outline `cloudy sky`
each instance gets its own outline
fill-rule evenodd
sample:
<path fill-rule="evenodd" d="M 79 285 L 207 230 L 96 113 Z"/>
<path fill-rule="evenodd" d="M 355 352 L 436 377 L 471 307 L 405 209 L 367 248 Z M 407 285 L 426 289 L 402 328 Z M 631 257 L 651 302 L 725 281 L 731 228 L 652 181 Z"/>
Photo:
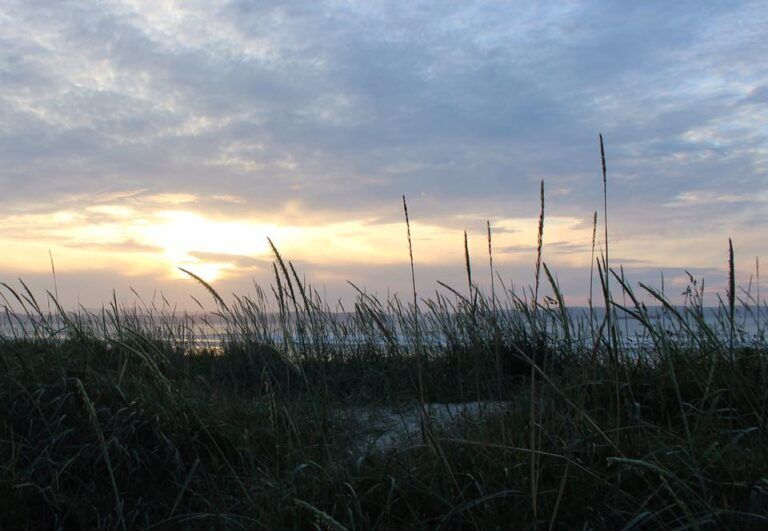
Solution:
<path fill-rule="evenodd" d="M 55 262 L 60 293 L 67 304 L 95 305 L 117 293 L 161 291 L 181 301 L 199 289 L 175 269 L 187 266 L 227 292 L 249 290 L 253 280 L 268 281 L 272 263 L 265 237 L 269 236 L 314 284 L 336 297 L 349 295 L 346 278 L 379 292 L 407 289 L 409 271 L 401 195 L 409 197 L 419 289 L 434 290 L 436 280 L 463 283 L 463 231 L 467 229 L 477 277 L 487 277 L 486 219 L 494 226 L 494 259 L 501 276 L 524 286 L 532 279 L 539 180 L 546 182 L 545 260 L 556 271 L 572 303 L 584 302 L 588 285 L 593 211 L 602 219 L 598 132 L 605 134 L 608 160 L 611 254 L 633 280 L 659 280 L 661 270 L 675 290 L 682 288 L 683 268 L 706 278 L 714 293 L 722 286 L 728 236 L 734 237 L 740 279 L 745 285 L 758 255 L 766 251 L 764 233 L 768 214 L 768 8 L 763 1 L 552 2 L 447 0 L 293 1 L 65 1 L 3 0 L 0 11 L 0 281 L 24 278 L 39 290 L 52 287 L 49 251 Z"/>

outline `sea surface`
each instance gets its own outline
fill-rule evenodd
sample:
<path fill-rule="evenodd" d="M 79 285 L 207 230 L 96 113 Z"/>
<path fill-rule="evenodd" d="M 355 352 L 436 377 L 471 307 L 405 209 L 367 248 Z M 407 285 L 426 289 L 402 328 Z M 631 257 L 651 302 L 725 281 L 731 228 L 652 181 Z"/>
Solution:
<path fill-rule="evenodd" d="M 259 323 L 250 323 L 245 327 L 226 320 L 218 314 L 206 313 L 167 315 L 133 313 L 120 322 L 120 326 L 130 328 L 154 339 L 171 341 L 186 347 L 214 348 L 233 338 L 284 343 L 287 338 L 278 314 L 266 314 Z M 0 337 L 7 339 L 24 338 L 64 339 L 74 323 L 99 336 L 113 336 L 118 328 L 117 322 L 102 312 L 82 312 L 70 314 L 66 320 L 59 314 L 48 314 L 37 316 L 5 312 L 0 314 Z M 649 320 L 656 331 L 664 329 L 669 339 L 690 339 L 704 334 L 698 321 L 682 306 L 673 309 L 686 317 L 684 326 L 673 314 L 673 310 L 650 306 L 648 313 Z M 325 343 L 367 343 L 386 340 L 377 333 L 356 331 L 353 315 L 345 313 L 324 314 L 325 319 L 337 325 L 323 328 L 320 339 Z M 733 330 L 734 341 L 745 345 L 763 339 L 767 323 L 768 310 L 763 309 L 758 323 L 756 307 L 742 306 L 736 311 Z M 586 342 L 593 341 L 597 334 L 605 335 L 605 309 L 568 308 L 566 313 L 573 329 L 572 336 Z M 614 323 L 621 341 L 627 346 L 649 344 L 653 339 L 642 322 L 619 309 L 614 316 Z M 728 342 L 732 334 L 730 322 L 722 308 L 703 308 L 703 321 L 715 337 Z M 439 345 L 447 342 L 443 334 L 426 320 L 420 326 L 420 340 L 429 344 Z M 298 341 L 300 334 L 308 342 L 312 341 L 311 327 L 307 322 L 300 328 L 289 315 L 290 341 Z M 545 332 L 558 335 L 562 328 L 558 321 L 559 312 L 547 313 Z M 393 318 L 390 324 L 396 332 L 395 337 L 404 345 L 413 339 Z"/>

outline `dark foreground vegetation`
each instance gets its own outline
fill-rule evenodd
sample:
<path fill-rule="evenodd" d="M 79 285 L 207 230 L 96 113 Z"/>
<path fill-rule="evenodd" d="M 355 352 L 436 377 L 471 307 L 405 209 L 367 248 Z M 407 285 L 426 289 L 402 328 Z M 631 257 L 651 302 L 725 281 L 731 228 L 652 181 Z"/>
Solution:
<path fill-rule="evenodd" d="M 273 308 L 263 292 L 226 303 L 214 294 L 220 308 L 221 348 L 197 348 L 206 318 L 172 315 L 166 306 L 110 307 L 98 314 L 41 311 L 30 293 L 5 287 L 6 303 L 13 308 L 0 347 L 0 524 L 3 529 L 312 529 L 768 529 L 767 349 L 753 303 L 738 306 L 734 293 L 714 318 L 706 318 L 699 287 L 692 283 L 685 308 L 671 306 L 656 290 L 643 289 L 657 303 L 655 319 L 620 277 L 616 278 L 621 293 L 609 316 L 595 310 L 578 319 L 564 309 L 553 277 L 547 298 L 535 305 L 502 288 L 486 297 L 475 288 L 419 302 L 419 310 L 394 298 L 383 303 L 361 293 L 354 310 L 341 318 L 278 262 Z M 386 445 L 366 444 L 360 408 L 490 400 L 498 407 L 437 423 L 421 408 L 420 430 Z M 633 338 L 627 338 L 620 317 L 630 311 L 642 324 Z M 757 322 L 757 335 L 743 332 L 745 318 Z"/>

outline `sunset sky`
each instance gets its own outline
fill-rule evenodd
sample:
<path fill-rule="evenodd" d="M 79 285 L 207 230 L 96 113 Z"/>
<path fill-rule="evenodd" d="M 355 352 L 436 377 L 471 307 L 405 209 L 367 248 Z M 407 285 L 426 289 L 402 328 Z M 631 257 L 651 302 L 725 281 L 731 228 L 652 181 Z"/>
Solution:
<path fill-rule="evenodd" d="M 612 260 L 633 279 L 658 283 L 662 270 L 672 290 L 683 291 L 685 269 L 707 280 L 713 294 L 723 287 L 729 235 L 734 239 L 740 283 L 746 286 L 757 256 L 765 253 L 768 204 L 768 12 L 766 2 L 714 1 L 395 1 L 63 1 L 5 0 L 0 3 L 0 282 L 25 279 L 37 290 L 52 289 L 51 254 L 63 303 L 97 307 L 116 290 L 121 297 L 162 291 L 172 300 L 187 301 L 201 289 L 177 270 L 180 265 L 210 281 L 224 293 L 253 291 L 252 284 L 272 278 L 268 235 L 311 283 L 335 298 L 352 296 L 347 279 L 378 293 L 409 290 L 410 274 L 401 195 L 407 195 L 412 224 L 417 281 L 425 295 L 441 281 L 464 286 L 463 230 L 468 232 L 475 274 L 481 284 L 488 278 L 486 220 L 494 227 L 494 261 L 501 277 L 525 286 L 533 280 L 540 179 L 546 182 L 545 260 L 557 274 L 570 302 L 584 304 L 588 286 L 593 211 L 603 218 L 598 132 L 606 139 Z"/>

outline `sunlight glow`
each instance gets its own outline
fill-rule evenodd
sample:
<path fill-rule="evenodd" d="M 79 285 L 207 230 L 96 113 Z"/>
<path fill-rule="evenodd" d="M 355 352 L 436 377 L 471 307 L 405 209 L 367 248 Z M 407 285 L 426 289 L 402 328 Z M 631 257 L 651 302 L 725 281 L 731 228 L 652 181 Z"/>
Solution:
<path fill-rule="evenodd" d="M 226 269 L 233 266 L 229 263 L 221 263 L 207 262 L 199 260 L 190 262 L 178 262 L 178 266 L 174 271 L 174 277 L 181 279 L 189 279 L 189 276 L 178 268 L 182 268 L 193 273 L 207 282 L 213 282 L 220 279 L 224 273 Z"/>
<path fill-rule="evenodd" d="M 0 257 L 0 270 L 50 273 L 49 249 L 55 257 L 57 273 L 114 271 L 127 278 L 151 279 L 157 286 L 168 280 L 194 282 L 178 268 L 186 269 L 208 282 L 271 277 L 272 252 L 266 239 L 271 237 L 285 260 L 293 261 L 299 270 L 310 271 L 317 282 L 344 283 L 346 271 L 360 271 L 370 267 L 408 265 L 408 252 L 404 221 L 396 220 L 383 222 L 371 217 L 343 221 L 311 219 L 301 224 L 301 216 L 289 209 L 259 214 L 238 209 L 227 215 L 221 211 L 221 198 L 209 199 L 218 209 L 214 215 L 205 199 L 186 193 L 153 194 L 147 190 L 129 194 L 93 197 L 91 203 L 78 210 L 63 208 L 0 216 L 4 229 L 0 239 L 6 253 Z M 468 230 L 470 258 L 480 267 L 488 260 L 484 218 L 469 214 L 457 214 L 441 225 L 412 219 L 413 250 L 417 267 L 432 267 L 442 271 L 452 267 L 463 267 L 463 229 Z M 580 218 L 551 216 L 545 221 L 544 260 L 551 266 L 589 269 L 592 227 Z M 535 262 L 537 219 L 533 216 L 526 218 L 503 218 L 493 221 L 494 264 L 525 277 Z M 680 265 L 672 258 L 684 255 L 687 267 L 717 261 L 704 237 L 687 239 L 685 253 L 679 253 L 680 241 L 647 241 L 636 235 L 631 242 L 644 248 L 644 261 L 637 266 Z M 616 258 L 632 256 L 634 249 L 618 236 L 611 247 Z M 679 201 L 710 199 L 705 195 L 680 195 Z M 242 204 L 227 196 L 225 203 Z"/>
<path fill-rule="evenodd" d="M 143 243 L 160 247 L 172 255 L 183 255 L 191 252 L 218 253 L 241 255 L 264 254 L 267 250 L 265 236 L 276 227 L 268 225 L 260 225 L 239 221 L 219 221 L 210 219 L 198 214 L 182 211 L 165 211 L 157 214 L 155 223 L 137 229 L 137 234 Z"/>
<path fill-rule="evenodd" d="M 143 244 L 162 249 L 164 258 L 172 269 L 174 278 L 187 277 L 176 268 L 181 267 L 188 269 L 207 281 L 211 281 L 221 278 L 226 270 L 235 268 L 236 257 L 252 257 L 266 255 L 268 250 L 266 235 L 278 232 L 276 226 L 245 221 L 224 221 L 211 219 L 198 214 L 186 211 L 163 211 L 156 214 L 153 223 L 135 228 L 136 239 Z M 232 259 L 226 260 L 229 255 Z"/>
<path fill-rule="evenodd" d="M 0 265 L 26 269 L 45 270 L 49 265 L 47 249 L 54 248 L 60 270 L 90 270 L 119 263 L 123 274 L 151 274 L 156 278 L 190 279 L 177 268 L 184 267 L 208 282 L 235 276 L 250 276 L 269 265 L 273 257 L 266 238 L 272 238 L 285 259 L 326 268 L 342 265 L 379 265 L 405 263 L 408 257 L 404 223 L 399 221 L 381 223 L 374 219 L 367 219 L 299 225 L 279 225 L 274 222 L 268 223 L 246 214 L 230 217 L 212 216 L 202 211 L 175 209 L 157 210 L 157 195 L 149 195 L 142 201 L 100 203 L 86 207 L 77 213 L 63 210 L 44 213 L 9 216 L 4 218 L 6 246 L 29 249 L 0 260 Z M 418 264 L 443 266 L 456 263 L 463 257 L 463 232 L 461 228 L 436 225 L 413 220 L 412 225 L 414 252 Z M 589 229 L 585 229 L 580 220 L 566 217 L 550 217 L 547 221 L 546 239 L 548 252 L 557 251 L 560 263 L 577 264 L 588 261 Z M 509 218 L 497 220 L 493 225 L 498 231 L 494 238 L 497 263 L 527 261 L 535 250 L 536 219 Z M 487 245 L 483 223 L 461 218 L 456 222 L 469 225 L 470 252 L 473 257 L 487 256 Z M 165 195 L 180 200 L 169 202 L 175 206 L 182 202 L 200 204 L 197 197 L 179 193 Z M 324 274 L 334 276 L 327 269 Z"/>

